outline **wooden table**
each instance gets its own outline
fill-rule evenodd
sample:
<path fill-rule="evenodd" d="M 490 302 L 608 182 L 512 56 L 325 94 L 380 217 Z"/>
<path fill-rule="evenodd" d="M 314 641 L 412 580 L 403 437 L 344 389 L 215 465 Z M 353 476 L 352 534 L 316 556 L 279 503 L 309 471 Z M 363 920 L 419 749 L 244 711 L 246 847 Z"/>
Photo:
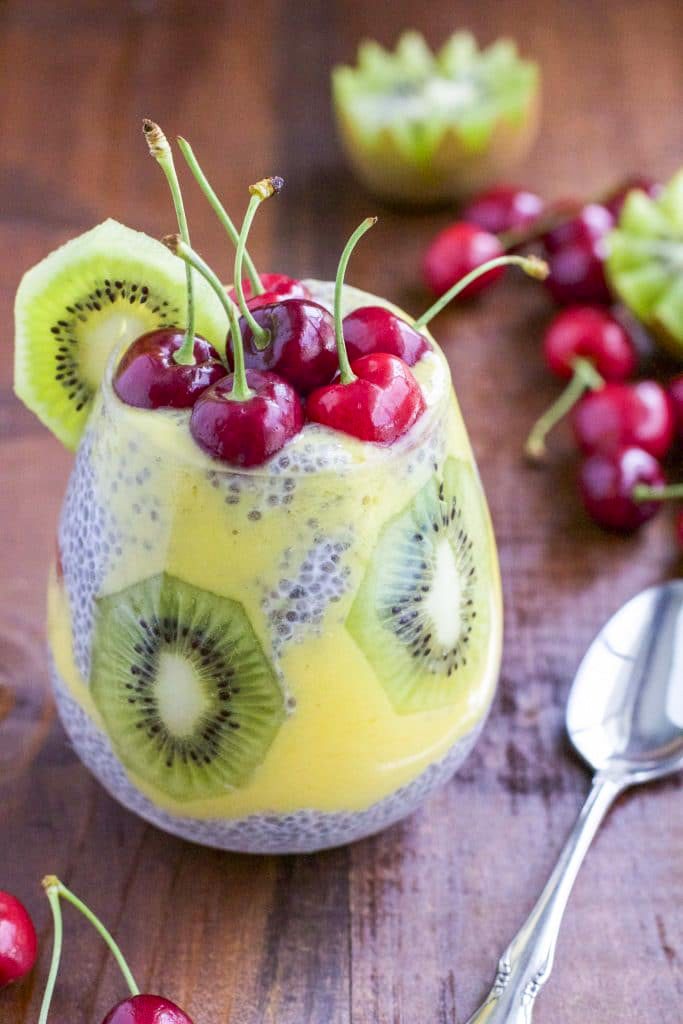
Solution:
<path fill-rule="evenodd" d="M 562 723 L 567 689 L 581 654 L 601 622 L 639 588 L 680 571 L 666 515 L 632 540 L 608 537 L 585 521 L 575 496 L 573 455 L 567 436 L 554 439 L 552 463 L 542 472 L 524 466 L 519 452 L 530 421 L 557 391 L 539 360 L 539 336 L 551 309 L 541 288 L 513 277 L 477 304 L 443 314 L 435 328 L 448 356 L 492 507 L 500 548 L 508 622 L 500 695 L 482 741 L 460 775 L 407 822 L 350 848 L 298 859 L 233 856 L 191 846 L 148 827 L 115 804 L 80 766 L 55 718 L 47 689 L 43 589 L 70 458 L 11 393 L 12 300 L 22 272 L 59 243 L 109 215 L 159 236 L 175 226 L 163 180 L 147 156 L 138 125 L 145 114 L 188 136 L 233 211 L 243 210 L 248 182 L 274 171 L 287 178 L 288 190 L 261 215 L 252 242 L 258 264 L 302 275 L 331 276 L 343 241 L 362 216 L 377 211 L 383 219 L 355 254 L 350 278 L 418 312 L 425 304 L 417 273 L 420 250 L 450 214 L 408 216 L 381 209 L 345 172 L 333 134 L 327 76 L 333 62 L 351 58 L 361 35 L 392 41 L 400 27 L 420 24 L 434 43 L 463 23 L 486 41 L 508 32 L 543 63 L 545 106 L 542 138 L 519 178 L 549 195 L 599 191 L 630 170 L 669 176 L 683 153 L 683 9 L 677 0 L 593 2 L 573 0 L 462 3 L 295 0 L 252 4 L 140 0 L 120 3 L 5 0 L 0 6 L 0 320 L 5 326 L 0 378 L 1 465 L 0 768 L 0 885 L 24 897 L 38 921 L 43 951 L 32 981 L 0 994 L 0 1019 L 7 1024 L 35 1022 L 47 967 L 51 928 L 38 880 L 55 871 L 91 902 L 118 935 L 145 988 L 162 991 L 185 1006 L 198 1024 L 446 1022 L 463 1021 L 488 989 L 496 957 L 532 905 L 587 789 L 587 774 L 567 750 Z M 555 975 L 537 1007 L 538 1024 L 630 1024 L 679 1020 L 683 1001 L 683 822 L 680 779 L 623 799 L 608 820 L 577 884 L 562 933 Z M 95 1024 L 123 991 L 116 970 L 83 920 L 69 915 L 65 958 L 51 1020 Z M 220 230 L 189 183 L 186 192 L 191 223 L 206 256 L 228 274 L 228 255 Z"/>

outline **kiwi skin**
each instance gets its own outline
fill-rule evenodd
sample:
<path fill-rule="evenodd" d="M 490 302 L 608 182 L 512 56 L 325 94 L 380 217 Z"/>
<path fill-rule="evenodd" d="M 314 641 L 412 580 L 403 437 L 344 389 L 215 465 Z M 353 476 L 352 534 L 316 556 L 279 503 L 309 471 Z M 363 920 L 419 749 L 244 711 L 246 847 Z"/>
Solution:
<path fill-rule="evenodd" d="M 132 585 L 122 592 L 98 599 L 91 671 L 91 691 L 118 756 L 129 772 L 180 803 L 217 795 L 245 783 L 266 754 L 285 716 L 284 693 L 240 603 L 200 589 L 170 575 L 162 574 Z"/>

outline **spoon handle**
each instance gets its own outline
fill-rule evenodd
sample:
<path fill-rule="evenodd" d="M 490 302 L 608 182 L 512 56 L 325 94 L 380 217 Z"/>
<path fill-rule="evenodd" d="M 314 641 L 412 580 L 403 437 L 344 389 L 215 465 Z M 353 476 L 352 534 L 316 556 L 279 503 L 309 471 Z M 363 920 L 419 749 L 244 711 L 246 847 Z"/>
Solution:
<path fill-rule="evenodd" d="M 566 905 L 581 864 L 600 825 L 615 798 L 627 785 L 625 779 L 597 773 L 592 788 L 554 869 L 534 909 L 499 961 L 495 982 L 485 1002 L 469 1019 L 467 1024 L 530 1024 L 536 997 L 551 973 L 559 930 Z"/>

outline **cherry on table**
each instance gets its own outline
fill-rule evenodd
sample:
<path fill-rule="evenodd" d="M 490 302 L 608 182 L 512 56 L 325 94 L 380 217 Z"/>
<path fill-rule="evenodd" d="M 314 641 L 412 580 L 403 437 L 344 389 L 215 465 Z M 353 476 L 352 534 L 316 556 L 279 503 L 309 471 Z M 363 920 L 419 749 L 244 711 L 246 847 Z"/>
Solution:
<path fill-rule="evenodd" d="M 674 417 L 671 403 L 664 388 L 655 381 L 646 380 L 633 383 L 610 382 L 603 387 L 584 396 L 573 411 L 573 430 L 578 446 L 584 453 L 611 452 L 626 447 L 635 446 L 644 450 L 656 459 L 662 459 L 670 449 L 674 434 Z"/>
<path fill-rule="evenodd" d="M 431 347 L 423 335 L 406 321 L 385 307 L 379 306 L 366 306 L 357 308 L 346 316 L 342 322 L 343 333 L 349 358 L 352 362 L 364 355 L 381 352 L 398 356 L 409 366 L 414 366 Z"/>
<path fill-rule="evenodd" d="M 673 379 L 668 386 L 668 393 L 672 405 L 679 437 L 683 442 L 683 373 Z"/>
<path fill-rule="evenodd" d="M 545 210 L 545 202 L 538 194 L 524 188 L 502 184 L 483 191 L 474 197 L 461 212 L 462 220 L 475 224 L 494 235 L 531 226 Z"/>
<path fill-rule="evenodd" d="M 255 294 L 251 281 L 246 277 L 242 279 L 243 292 L 250 308 L 254 310 L 263 306 L 290 299 L 307 299 L 312 297 L 309 290 L 301 281 L 282 274 L 272 273 L 265 273 L 260 275 L 260 280 L 265 292 L 261 294 Z M 234 303 L 238 301 L 237 291 L 232 286 L 228 291 L 228 295 Z"/>
<path fill-rule="evenodd" d="M 239 327 L 243 339 L 245 364 L 247 368 L 273 372 L 284 378 L 304 397 L 315 388 L 330 382 L 338 369 L 334 322 L 327 309 L 310 299 L 289 299 L 253 309 L 253 319 L 268 335 L 265 347 L 260 347 L 251 327 L 244 318 L 240 318 Z M 228 343 L 228 360 L 233 366 L 232 339 Z"/>
<path fill-rule="evenodd" d="M 453 224 L 439 233 L 427 249 L 423 261 L 423 275 L 427 287 L 437 295 L 442 295 L 467 274 L 488 261 L 504 254 L 504 247 L 497 237 L 474 224 L 461 221 Z M 461 293 L 463 297 L 473 296 L 496 282 L 504 272 L 504 267 L 496 267 L 467 286 Z"/>
<path fill-rule="evenodd" d="M 250 393 L 238 399 L 234 396 L 235 374 L 225 376 L 202 394 L 193 407 L 190 419 L 190 431 L 197 444 L 210 455 L 235 467 L 250 467 L 262 464 L 281 449 L 303 427 L 303 414 L 300 398 L 288 382 L 276 374 L 252 369 L 246 371 L 246 383 Z"/>
<path fill-rule="evenodd" d="M 176 362 L 173 355 L 181 349 L 185 338 L 185 332 L 178 328 L 162 328 L 143 335 L 134 341 L 124 354 L 115 371 L 113 385 L 115 392 L 122 401 L 131 406 L 148 409 L 165 408 L 190 408 L 202 392 L 226 374 L 226 369 L 221 362 L 218 353 L 208 341 L 199 336 L 195 336 L 193 350 L 195 362 L 191 365 Z"/>
<path fill-rule="evenodd" d="M 605 528 L 625 532 L 634 531 L 657 513 L 661 503 L 654 501 L 637 501 L 633 493 L 639 484 L 658 488 L 664 486 L 665 478 L 659 462 L 645 450 L 631 445 L 608 452 L 595 452 L 582 463 L 579 474 L 579 487 L 584 505 L 588 513 L 597 524 Z"/>
<path fill-rule="evenodd" d="M 614 218 L 608 209 L 600 204 L 589 204 L 583 208 L 578 216 L 557 227 L 543 237 L 551 272 L 545 282 L 553 298 L 560 304 L 575 303 L 610 303 L 611 297 L 604 271 L 603 265 L 606 254 L 605 238 L 614 225 Z"/>
<path fill-rule="evenodd" d="M 633 175 L 621 183 L 608 197 L 604 202 L 605 207 L 609 210 L 615 220 L 619 218 L 624 203 L 629 193 L 634 190 L 644 191 L 650 198 L 656 198 L 662 191 L 662 184 L 649 176 L 641 175 Z"/>
<path fill-rule="evenodd" d="M 408 366 L 397 356 L 386 353 L 373 353 L 361 357 L 350 364 L 354 378 L 346 383 L 338 382 L 316 390 L 307 399 L 307 414 L 309 419 L 367 442 L 390 445 L 410 429 L 425 410 L 425 402 L 419 385 Z"/>
<path fill-rule="evenodd" d="M 544 335 L 543 346 L 545 360 L 551 372 L 563 379 L 571 378 L 576 358 L 581 357 L 590 360 L 597 372 L 606 380 L 624 380 L 632 375 L 637 366 L 637 352 L 630 336 L 622 324 L 604 308 L 585 305 L 576 305 L 563 310 L 555 317 Z"/>
<path fill-rule="evenodd" d="M 31 971 L 35 963 L 37 954 L 37 939 L 34 925 L 24 905 L 14 895 L 0 890 L 0 988 L 23 978 Z"/>
<path fill-rule="evenodd" d="M 102 1024 L 193 1024 L 191 1018 L 180 1008 L 169 1000 L 157 995 L 147 994 L 139 994 L 125 999 L 115 1006 L 104 1019 Z"/>

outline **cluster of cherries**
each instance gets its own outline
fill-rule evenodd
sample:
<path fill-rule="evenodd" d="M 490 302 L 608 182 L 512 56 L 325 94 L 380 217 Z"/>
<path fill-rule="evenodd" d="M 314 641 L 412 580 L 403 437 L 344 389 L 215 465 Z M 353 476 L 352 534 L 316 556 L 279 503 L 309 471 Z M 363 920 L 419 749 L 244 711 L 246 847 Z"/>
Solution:
<path fill-rule="evenodd" d="M 173 326 L 150 332 L 132 342 L 115 371 L 113 386 L 121 401 L 140 408 L 191 408 L 189 428 L 196 443 L 211 456 L 237 468 L 262 465 L 303 429 L 306 421 L 320 424 L 368 442 L 389 446 L 410 429 L 426 409 L 423 394 L 411 369 L 431 347 L 420 330 L 457 294 L 488 271 L 478 266 L 463 280 L 454 281 L 452 287 L 412 325 L 381 305 L 359 307 L 342 319 L 341 313 L 344 275 L 353 248 L 377 218 L 366 218 L 351 236 L 341 256 L 335 283 L 334 314 L 315 301 L 302 282 L 279 274 L 258 274 L 245 249 L 248 233 L 258 206 L 284 186 L 281 177 L 266 178 L 250 187 L 251 198 L 239 233 L 207 180 L 186 140 L 178 139 L 179 146 L 198 183 L 236 246 L 233 288 L 225 289 L 216 275 L 190 245 L 180 191 L 169 144 L 158 126 L 148 120 L 142 124 L 151 153 L 167 175 L 176 208 L 180 233 L 164 237 L 164 243 L 188 265 L 188 324 L 184 330 Z M 230 323 L 224 355 L 194 331 L 192 271 L 200 273 L 214 289 Z M 494 265 L 516 264 L 538 277 L 546 268 L 537 260 L 505 255 Z"/>
<path fill-rule="evenodd" d="M 533 427 L 525 449 L 531 459 L 544 457 L 546 433 L 571 410 L 573 434 L 583 458 L 579 473 L 579 487 L 586 510 L 596 522 L 607 529 L 634 531 L 656 513 L 664 500 L 683 497 L 683 486 L 666 484 L 662 463 L 678 439 L 683 443 L 683 376 L 676 378 L 666 388 L 654 380 L 633 380 L 639 362 L 636 347 L 628 327 L 608 307 L 613 301 L 604 273 L 605 238 L 615 225 L 629 190 L 640 189 L 655 198 L 661 187 L 650 179 L 634 176 L 600 201 L 581 204 L 569 199 L 548 206 L 538 194 L 503 184 L 478 195 L 463 211 L 462 219 L 440 233 L 426 252 L 423 269 L 426 285 L 438 295 L 466 271 L 507 251 L 537 243 L 550 270 L 545 282 L 554 300 L 565 307 L 552 321 L 543 338 L 543 355 L 550 372 L 568 383 L 558 399 Z M 469 290 L 470 295 L 494 284 L 503 270 L 497 270 L 478 279 Z M 683 545 L 683 511 L 677 516 L 677 536 Z"/>
<path fill-rule="evenodd" d="M 39 1016 L 39 1024 L 46 1024 L 61 958 L 62 925 L 60 899 L 65 899 L 81 911 L 104 939 L 120 966 L 131 992 L 130 996 L 113 1007 L 103 1020 L 103 1024 L 192 1024 L 191 1018 L 175 1004 L 161 996 L 141 993 L 119 948 L 103 924 L 88 907 L 54 876 L 48 876 L 43 883 L 52 908 L 55 925 L 55 937 L 51 967 Z M 0 890 L 0 989 L 22 980 L 30 974 L 36 964 L 38 948 L 35 926 L 25 906 L 14 895 Z"/>

